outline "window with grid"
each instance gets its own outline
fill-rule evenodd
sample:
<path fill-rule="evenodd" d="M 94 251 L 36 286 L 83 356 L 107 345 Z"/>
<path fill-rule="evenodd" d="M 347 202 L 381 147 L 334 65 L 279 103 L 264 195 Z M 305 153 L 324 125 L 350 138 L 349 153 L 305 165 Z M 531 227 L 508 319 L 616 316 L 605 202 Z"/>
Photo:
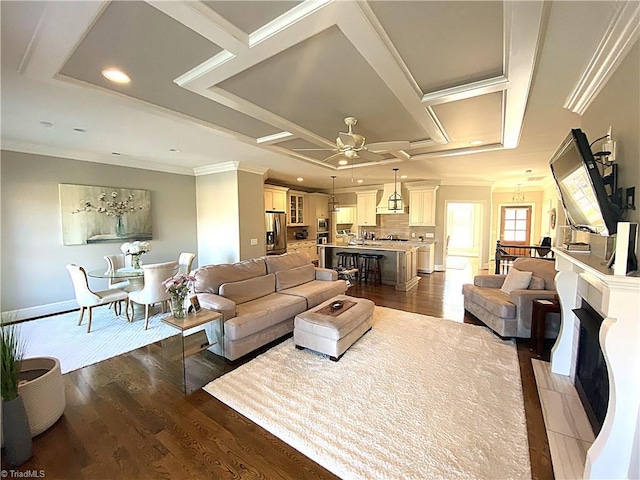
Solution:
<path fill-rule="evenodd" d="M 529 245 L 530 240 L 531 206 L 506 206 L 502 208 L 500 237 L 501 243 L 516 245 Z"/>

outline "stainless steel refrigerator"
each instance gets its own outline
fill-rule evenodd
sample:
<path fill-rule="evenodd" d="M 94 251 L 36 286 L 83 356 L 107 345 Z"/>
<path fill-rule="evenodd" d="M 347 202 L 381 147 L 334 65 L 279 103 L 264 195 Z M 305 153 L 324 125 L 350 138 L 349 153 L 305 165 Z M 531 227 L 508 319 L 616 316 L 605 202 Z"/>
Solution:
<path fill-rule="evenodd" d="M 286 252 L 286 246 L 287 242 L 286 235 L 286 214 L 281 212 L 265 212 L 266 248 L 266 254 L 271 255 L 282 254 Z"/>

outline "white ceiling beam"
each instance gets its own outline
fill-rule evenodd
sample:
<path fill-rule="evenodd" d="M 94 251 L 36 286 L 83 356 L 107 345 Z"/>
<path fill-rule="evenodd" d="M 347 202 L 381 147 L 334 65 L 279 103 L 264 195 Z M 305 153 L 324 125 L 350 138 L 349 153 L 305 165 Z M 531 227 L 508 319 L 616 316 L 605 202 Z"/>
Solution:
<path fill-rule="evenodd" d="M 421 103 L 422 93 L 395 48 L 387 37 L 386 41 L 378 33 L 384 30 L 366 2 L 341 2 L 340 6 L 344 11 L 339 20 L 338 25 L 344 34 L 367 61 L 390 89 L 413 118 L 424 130 L 432 140 L 438 143 L 446 143 L 447 139 L 439 124 L 429 115 L 425 115 L 425 110 Z"/>
<path fill-rule="evenodd" d="M 201 2 L 192 0 L 186 1 L 167 1 L 147 0 L 147 3 L 222 48 L 234 54 L 239 54 L 249 49 L 249 35 Z"/>
<path fill-rule="evenodd" d="M 529 94 L 534 74 L 534 70 L 551 4 L 541 0 L 524 2 L 516 1 L 504 1 L 504 40 L 505 62 L 504 71 L 509 83 L 509 88 L 505 90 L 504 103 L 503 135 L 502 142 L 505 148 L 512 149 L 518 146 L 523 124 Z"/>
<path fill-rule="evenodd" d="M 640 33 L 640 2 L 617 2 L 615 8 L 615 12 L 601 41 L 581 77 L 565 102 L 564 107 L 582 116 L 593 100 L 597 96 L 639 37 Z"/>
<path fill-rule="evenodd" d="M 410 158 L 411 161 L 423 160 L 427 160 L 435 158 L 439 158 L 481 153 L 492 151 L 502 150 L 506 147 L 499 143 L 491 144 L 475 147 L 468 147 L 435 152 L 413 155 Z"/>
<path fill-rule="evenodd" d="M 432 106 L 466 99 L 497 92 L 505 90 L 509 85 L 508 79 L 503 75 L 496 77 L 478 81 L 433 92 L 423 95 L 421 102 L 425 105 Z"/>
<path fill-rule="evenodd" d="M 30 78 L 41 80 L 50 80 L 58 73 L 96 20 L 102 13 L 109 3 L 108 1 L 94 1 L 90 2 L 48 2 L 21 61 L 18 72 Z"/>

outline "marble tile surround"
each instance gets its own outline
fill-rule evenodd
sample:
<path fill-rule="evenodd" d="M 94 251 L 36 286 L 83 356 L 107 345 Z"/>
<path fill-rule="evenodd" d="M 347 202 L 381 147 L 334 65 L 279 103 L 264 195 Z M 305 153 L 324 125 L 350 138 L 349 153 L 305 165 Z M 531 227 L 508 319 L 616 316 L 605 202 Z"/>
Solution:
<path fill-rule="evenodd" d="M 587 452 L 595 438 L 592 429 L 570 377 L 555 374 L 551 373 L 550 363 L 535 359 L 531 359 L 542 408 L 549 443 L 555 479 L 579 479 L 583 478 Z"/>

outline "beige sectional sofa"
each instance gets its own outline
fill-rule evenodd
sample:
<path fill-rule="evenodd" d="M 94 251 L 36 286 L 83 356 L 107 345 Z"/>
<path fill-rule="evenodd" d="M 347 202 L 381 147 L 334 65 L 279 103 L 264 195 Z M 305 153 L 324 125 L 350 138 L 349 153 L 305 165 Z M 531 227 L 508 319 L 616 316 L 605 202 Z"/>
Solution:
<path fill-rule="evenodd" d="M 262 346 L 293 331 L 293 323 L 295 316 L 335 296 L 346 292 L 347 286 L 343 280 L 338 280 L 336 270 L 317 268 L 312 264 L 308 254 L 301 252 L 266 256 L 230 264 L 211 265 L 200 267 L 191 273 L 196 279 L 194 288 L 202 307 L 221 312 L 224 319 L 224 356 L 230 360 L 234 360 Z"/>

